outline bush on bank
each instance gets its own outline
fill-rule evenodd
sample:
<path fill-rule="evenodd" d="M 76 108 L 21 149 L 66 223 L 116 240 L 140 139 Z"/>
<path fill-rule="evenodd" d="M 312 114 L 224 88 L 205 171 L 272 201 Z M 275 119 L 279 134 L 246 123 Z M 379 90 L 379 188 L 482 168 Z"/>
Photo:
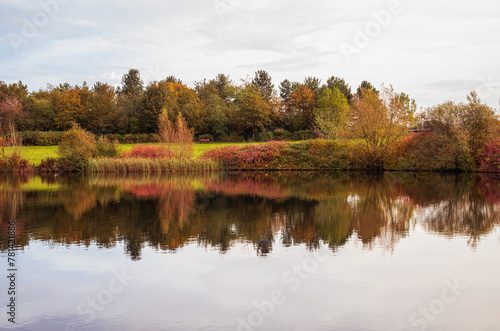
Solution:
<path fill-rule="evenodd" d="M 62 140 L 65 131 L 23 131 L 19 132 L 24 146 L 51 146 L 58 145 Z M 159 138 L 157 134 L 107 134 L 103 136 L 110 141 L 117 143 L 125 144 L 140 143 L 154 143 L 159 142 Z"/>
<path fill-rule="evenodd" d="M 175 154 L 167 147 L 162 145 L 158 146 L 150 145 L 139 145 L 134 147 L 127 152 L 124 152 L 123 155 L 124 158 L 143 158 L 147 159 L 170 158 L 175 158 Z"/>
<path fill-rule="evenodd" d="M 95 145 L 95 137 L 89 132 L 81 128 L 79 125 L 75 124 L 72 128 L 64 133 L 61 141 L 58 147 L 58 153 L 59 157 L 57 160 L 57 167 L 63 171 L 74 172 L 80 172 L 84 170 L 89 161 L 94 155 L 96 150 Z"/>
<path fill-rule="evenodd" d="M 437 134 L 432 132 L 422 132 L 420 133 L 415 133 L 395 143 L 388 164 L 388 169 L 393 170 L 422 171 L 471 171 L 475 170 L 474 160 L 471 156 L 467 143 L 459 140 L 452 140 L 446 136 Z"/>
<path fill-rule="evenodd" d="M 21 157 L 18 153 L 15 152 L 10 155 L 0 158 L 0 173 L 30 173 L 35 171 L 35 167 L 27 160 Z"/>
<path fill-rule="evenodd" d="M 478 154 L 478 167 L 479 171 L 486 172 L 500 172 L 500 139 L 494 139 L 496 140 L 487 141 L 484 145 L 482 149 Z"/>
<path fill-rule="evenodd" d="M 101 139 L 96 142 L 92 134 L 76 126 L 65 134 L 59 146 L 59 159 L 43 159 L 38 169 L 42 172 L 79 171 L 102 172 L 155 172 L 188 171 L 251 170 L 321 170 L 325 171 L 344 170 L 385 170 L 408 171 L 467 171 L 500 172 L 500 139 L 486 141 L 474 159 L 466 140 L 454 139 L 430 131 L 412 134 L 389 147 L 382 149 L 369 150 L 363 142 L 324 140 L 319 139 L 296 142 L 274 141 L 262 144 L 241 146 L 230 146 L 213 149 L 206 152 L 198 159 L 178 160 L 169 149 L 163 146 L 137 146 L 122 157 L 117 145 L 107 139 Z M 35 167 L 15 153 L 0 158 L 0 172 L 33 172 Z"/>
<path fill-rule="evenodd" d="M 236 146 L 229 146 L 215 149 L 205 152 L 202 158 L 221 162 L 224 167 L 229 170 L 345 170 L 351 168 L 349 150 L 346 145 L 341 144 L 335 141 L 321 140 L 318 139 L 295 143 L 279 142 L 274 141 L 259 145 L 252 145 L 240 147 Z"/>
<path fill-rule="evenodd" d="M 489 142 L 484 147 L 477 161 L 473 159 L 466 141 L 452 140 L 448 137 L 430 132 L 412 134 L 389 147 L 371 150 L 366 147 L 363 142 L 356 143 L 317 139 L 294 143 L 282 142 L 271 142 L 264 144 L 239 147 L 231 146 L 219 148 L 208 151 L 201 157 L 221 162 L 225 169 L 232 170 L 376 170 L 419 171 L 481 171 L 500 172 L 500 140 Z"/>

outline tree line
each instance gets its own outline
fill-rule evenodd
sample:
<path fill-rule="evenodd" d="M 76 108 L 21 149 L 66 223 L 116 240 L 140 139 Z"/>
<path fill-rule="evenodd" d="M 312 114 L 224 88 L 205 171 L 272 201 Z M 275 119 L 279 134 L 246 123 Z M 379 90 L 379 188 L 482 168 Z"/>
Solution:
<path fill-rule="evenodd" d="M 175 119 L 180 113 L 196 136 L 205 135 L 215 140 L 258 139 L 267 140 L 290 133 L 321 134 L 328 137 L 335 136 L 334 130 L 328 130 L 328 126 L 334 127 L 343 120 L 356 96 L 361 96 L 363 89 L 378 92 L 368 81 L 362 82 L 354 94 L 344 79 L 333 76 L 323 85 L 317 77 L 306 77 L 303 82 L 292 82 L 285 78 L 276 89 L 268 72 L 261 70 L 256 72 L 254 78 L 238 83 L 232 81 L 228 75 L 218 74 L 215 78 L 196 82 L 193 87 L 189 87 L 173 76 L 144 85 L 138 69 L 130 69 L 122 78 L 121 86 L 117 88 L 106 83 L 98 82 L 91 87 L 84 83 L 80 86 L 64 83 L 29 93 L 27 86 L 21 82 L 9 84 L 0 81 L 0 113 L 2 129 L 6 131 L 10 123 L 19 131 L 66 131 L 75 123 L 95 134 L 133 134 L 158 132 L 160 114 L 166 109 L 169 118 Z M 404 102 L 410 114 L 416 110 L 415 102 L 403 93 L 397 95 Z"/>
<path fill-rule="evenodd" d="M 330 139 L 340 138 L 358 141 L 373 165 L 387 163 L 387 156 L 394 148 L 395 142 L 399 141 L 413 128 L 431 130 L 433 134 L 420 140 L 406 141 L 406 145 L 399 147 L 408 152 L 420 151 L 422 155 L 414 155 L 414 159 L 421 159 L 425 153 L 443 154 L 447 156 L 445 163 L 455 162 L 459 169 L 469 169 L 472 162 L 478 163 L 478 154 L 486 143 L 500 137 L 500 122 L 495 110 L 482 102 L 474 91 L 467 95 L 467 103 L 455 103 L 450 101 L 418 111 L 416 103 L 408 94 L 394 91 L 393 86 L 376 89 L 369 81 L 363 81 L 354 92 L 343 78 L 332 76 L 323 85 L 317 77 L 306 77 L 303 82 L 295 82 L 285 79 L 276 88 L 269 73 L 263 70 L 257 71 L 252 79 L 243 80 L 237 83 L 224 74 L 219 74 L 214 78 L 195 82 L 193 87 L 186 86 L 181 80 L 173 76 L 145 85 L 137 69 L 130 69 L 122 78 L 121 86 L 116 88 L 106 83 L 97 82 L 93 87 L 72 85 L 65 83 L 32 92 L 22 82 L 9 84 L 0 81 L 0 124 L 4 133 L 19 131 L 66 131 L 75 124 L 97 135 L 120 134 L 160 133 L 162 128 L 162 116 L 172 120 L 181 118 L 195 137 L 221 141 L 305 139 L 319 137 Z"/>

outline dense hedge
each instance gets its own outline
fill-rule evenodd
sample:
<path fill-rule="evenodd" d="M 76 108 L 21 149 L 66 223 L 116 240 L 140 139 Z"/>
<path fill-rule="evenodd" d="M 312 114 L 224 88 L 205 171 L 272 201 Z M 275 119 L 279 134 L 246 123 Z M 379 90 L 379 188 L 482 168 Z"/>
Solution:
<path fill-rule="evenodd" d="M 64 131 L 23 131 L 19 133 L 22 139 L 22 144 L 25 146 L 54 146 L 60 144 Z M 316 134 L 312 131 L 308 130 L 304 130 L 291 133 L 283 129 L 277 129 L 273 131 L 263 132 L 256 136 L 256 140 L 265 142 L 274 140 L 283 141 L 292 140 L 294 141 L 312 139 L 316 138 Z M 159 142 L 159 136 L 156 134 L 106 134 L 103 136 L 111 141 L 123 144 L 146 143 L 155 143 Z M 244 142 L 245 140 L 243 136 L 234 133 L 228 136 L 219 137 L 219 139 L 215 139 L 213 135 L 209 134 L 205 134 L 198 136 L 196 140 L 201 139 L 210 139 L 210 141 L 231 142 Z"/>
<path fill-rule="evenodd" d="M 58 145 L 61 141 L 64 132 L 60 131 L 24 131 L 19 133 L 22 139 L 22 144 L 25 146 L 53 146 Z M 157 134 L 107 134 L 103 136 L 107 138 L 111 141 L 125 144 L 129 143 L 152 143 L 159 142 L 159 138 Z"/>
<path fill-rule="evenodd" d="M 272 131 L 266 131 L 258 133 L 255 137 L 255 141 L 265 142 L 274 141 L 298 141 L 314 139 L 319 136 L 313 131 L 309 130 L 303 130 L 292 132 L 290 132 L 284 129 L 279 128 Z M 202 134 L 197 137 L 197 139 L 209 139 L 210 141 L 223 142 L 246 142 L 244 135 L 238 135 L 235 131 L 229 135 L 221 135 L 216 137 L 211 134 Z"/>
<path fill-rule="evenodd" d="M 119 134 L 106 134 L 108 135 L 104 135 L 104 136 L 112 141 L 125 144 L 140 143 L 156 143 L 160 141 L 158 135 L 156 134 L 123 134 L 125 135 Z"/>
<path fill-rule="evenodd" d="M 21 137 L 23 145 L 28 146 L 51 146 L 58 145 L 61 141 L 64 131 L 24 131 L 19 133 Z"/>

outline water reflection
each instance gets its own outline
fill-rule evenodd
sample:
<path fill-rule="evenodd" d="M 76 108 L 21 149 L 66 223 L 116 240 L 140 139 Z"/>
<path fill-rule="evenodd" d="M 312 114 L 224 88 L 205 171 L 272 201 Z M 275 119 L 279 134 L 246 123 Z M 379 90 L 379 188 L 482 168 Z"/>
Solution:
<path fill-rule="evenodd" d="M 112 247 L 123 241 L 127 253 L 134 260 L 140 259 L 142 249 L 147 245 L 162 251 L 174 252 L 190 243 L 225 252 L 238 242 L 252 243 L 258 255 L 268 255 L 276 244 L 287 246 L 304 243 L 311 250 L 325 243 L 334 251 L 356 236 L 367 249 L 380 245 L 391 251 L 401 237 L 405 237 L 412 226 L 423 226 L 427 231 L 446 236 L 469 236 L 469 245 L 474 248 L 485 234 L 489 234 L 499 221 L 500 181 L 492 176 L 468 174 L 445 174 L 387 173 L 378 175 L 358 173 L 245 173 L 236 175 L 221 174 L 168 176 L 164 175 L 110 176 L 63 176 L 53 177 L 7 176 L 0 179 L 1 246 L 2 251 L 6 250 L 7 220 L 16 219 L 17 243 L 22 248 L 32 240 L 41 240 L 51 245 L 60 244 L 88 245 L 95 243 L 102 247 Z"/>

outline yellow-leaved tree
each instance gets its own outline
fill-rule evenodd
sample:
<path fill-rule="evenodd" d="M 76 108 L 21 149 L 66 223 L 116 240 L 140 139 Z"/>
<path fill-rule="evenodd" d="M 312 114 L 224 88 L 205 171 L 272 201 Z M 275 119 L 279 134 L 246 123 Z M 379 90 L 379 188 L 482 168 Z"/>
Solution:
<path fill-rule="evenodd" d="M 347 122 L 347 118 L 349 111 L 349 104 L 347 99 L 339 89 L 335 88 L 332 90 L 329 88 L 325 88 L 318 99 L 317 106 L 314 111 L 316 126 L 323 137 L 327 139 L 337 139 L 340 133 L 345 129 Z"/>
<path fill-rule="evenodd" d="M 188 158 L 192 158 L 194 146 L 194 137 L 193 132 L 187 125 L 186 121 L 180 113 L 177 116 L 175 123 L 172 123 L 169 118 L 167 109 L 163 108 L 161 113 L 160 113 L 158 125 L 158 132 L 161 142 L 165 143 L 172 152 L 177 156 L 184 159 Z"/>
<path fill-rule="evenodd" d="M 370 89 L 361 89 L 361 95 L 355 95 L 351 107 L 350 133 L 352 138 L 364 140 L 357 145 L 362 152 L 364 166 L 371 168 L 375 168 L 382 169 L 385 165 L 393 144 L 404 136 L 408 134 L 409 120 L 406 109 L 393 89 L 384 87 L 380 93 Z"/>

